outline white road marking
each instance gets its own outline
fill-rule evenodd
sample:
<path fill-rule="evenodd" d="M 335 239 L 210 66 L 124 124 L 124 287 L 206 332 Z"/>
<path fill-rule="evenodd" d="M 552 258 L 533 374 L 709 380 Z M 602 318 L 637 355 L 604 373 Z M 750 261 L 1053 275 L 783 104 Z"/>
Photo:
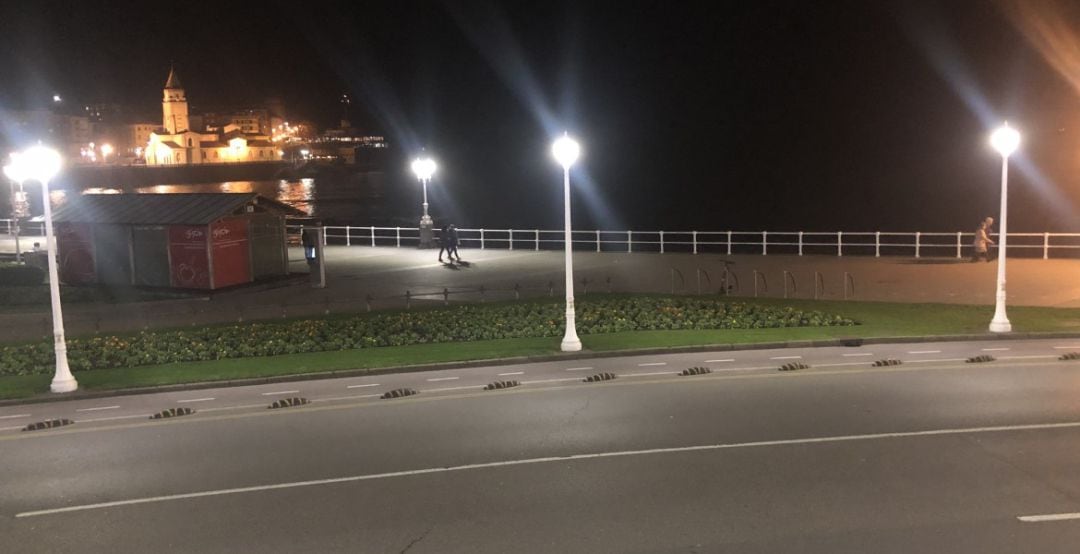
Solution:
<path fill-rule="evenodd" d="M 1080 513 L 1072 513 L 1047 514 L 1041 515 L 1018 516 L 1018 520 L 1026 522 L 1039 522 L 1056 521 L 1080 519 Z"/>
<path fill-rule="evenodd" d="M 284 391 L 280 391 L 261 393 L 261 395 L 266 396 L 276 395 L 291 394 L 295 394 L 301 392 L 298 390 L 288 390 Z"/>
<path fill-rule="evenodd" d="M 1080 349 L 1080 346 L 1055 346 L 1052 348 L 1057 349 Z"/>
<path fill-rule="evenodd" d="M 380 385 L 376 383 L 374 384 L 361 384 L 351 385 L 347 386 L 348 389 L 361 388 L 380 386 Z"/>
<path fill-rule="evenodd" d="M 321 398 L 312 399 L 311 402 L 324 402 L 340 400 L 345 400 L 381 397 L 383 395 L 377 394 L 370 394 L 366 395 L 358 395 L 344 396 Z"/>
<path fill-rule="evenodd" d="M 1002 356 L 997 359 L 1003 360 L 1012 359 L 1038 359 L 1053 358 L 1057 358 L 1057 355 L 1026 355 L 1022 356 Z"/>
<path fill-rule="evenodd" d="M 769 359 L 774 360 L 779 360 L 796 359 L 800 359 L 803 357 L 801 356 L 795 355 L 797 356 L 782 356 L 772 357 Z"/>
<path fill-rule="evenodd" d="M 445 473 L 513 466 L 518 466 L 575 461 L 679 453 L 714 451 L 813 444 L 831 444 L 847 442 L 958 435 L 1073 428 L 1080 428 L 1080 422 L 1053 423 L 963 428 L 952 428 L 931 430 L 786 439 L 737 443 L 726 443 L 636 450 L 614 451 L 498 461 L 443 467 L 438 467 L 382 473 L 357 475 L 315 480 L 299 481 L 128 499 L 16 513 L 15 518 L 32 517 L 134 505 L 296 488 Z M 1049 516 L 1023 516 L 1028 517 L 1053 517 Z"/>
<path fill-rule="evenodd" d="M 583 367 L 567 368 L 566 371 L 580 371 L 591 370 L 594 368 L 590 366 L 588 367 Z"/>
<path fill-rule="evenodd" d="M 854 357 L 873 356 L 873 353 L 867 352 L 865 353 L 850 353 L 842 354 L 843 357 Z"/>
<path fill-rule="evenodd" d="M 656 372 L 636 373 L 622 374 L 618 374 L 619 377 L 630 377 L 647 376 L 666 375 L 670 375 L 677 374 L 680 372 L 673 371 L 668 372 Z"/>
<path fill-rule="evenodd" d="M 981 351 L 1007 351 L 1011 349 L 1007 347 L 1000 347 L 998 348 L 982 348 Z"/>
<path fill-rule="evenodd" d="M 517 372 L 513 372 L 501 373 L 497 375 L 499 376 L 520 375 L 526 373 L 523 371 L 519 371 Z"/>
<path fill-rule="evenodd" d="M 460 378 L 458 377 L 442 377 L 440 378 L 430 378 L 426 380 L 429 382 L 437 382 L 444 381 L 457 380 Z"/>
<path fill-rule="evenodd" d="M 32 414 L 16 414 L 12 415 L 0 416 L 0 420 L 7 419 L 12 419 L 19 418 L 28 417 Z"/>
<path fill-rule="evenodd" d="M 213 397 L 204 397 L 206 398 L 186 399 L 176 401 L 179 403 L 189 403 L 198 402 L 211 401 L 216 399 Z"/>
<path fill-rule="evenodd" d="M 145 419 L 149 418 L 152 414 L 135 414 L 137 415 L 117 416 L 100 418 L 84 419 L 76 420 L 77 423 L 99 422 L 104 421 L 110 421 L 128 419 L 134 419 L 138 418 Z"/>
<path fill-rule="evenodd" d="M 945 359 L 932 359 L 910 360 L 906 360 L 905 363 L 924 363 L 943 362 L 947 362 L 966 361 L 966 358 L 949 358 Z"/>
<path fill-rule="evenodd" d="M 94 407 L 88 408 L 76 409 L 76 412 L 85 412 L 107 410 L 117 409 L 121 407 L 118 404 L 113 406 Z"/>
<path fill-rule="evenodd" d="M 729 362 L 733 362 L 736 360 L 734 359 L 714 359 L 712 360 L 705 360 L 704 364 L 705 363 L 718 363 Z"/>
<path fill-rule="evenodd" d="M 22 429 L 26 426 L 16 426 L 12 427 L 6 427 L 0 428 L 0 431 L 2 431 L 17 430 Z"/>
<path fill-rule="evenodd" d="M 941 353 L 941 350 L 923 350 L 919 351 L 909 351 L 908 354 L 926 354 Z"/>
<path fill-rule="evenodd" d="M 465 386 L 453 387 L 430 389 L 422 389 L 418 392 L 441 392 L 458 390 L 473 389 L 478 389 L 483 388 L 483 385 L 475 385 L 471 386 Z"/>
<path fill-rule="evenodd" d="M 664 366 L 668 364 L 665 362 L 651 362 L 649 363 L 640 363 L 636 365 L 640 367 L 657 366 Z"/>
<path fill-rule="evenodd" d="M 522 381 L 521 380 L 521 384 L 526 384 L 549 383 L 554 382 L 577 381 L 581 381 L 581 378 L 558 378 L 554 379 L 532 380 Z"/>

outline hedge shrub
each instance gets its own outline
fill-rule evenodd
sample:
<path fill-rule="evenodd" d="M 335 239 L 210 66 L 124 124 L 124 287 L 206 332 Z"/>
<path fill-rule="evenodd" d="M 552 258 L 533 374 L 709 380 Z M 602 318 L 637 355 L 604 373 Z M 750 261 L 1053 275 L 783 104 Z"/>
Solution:
<path fill-rule="evenodd" d="M 0 263 L 0 287 L 27 286 L 41 285 L 44 281 L 44 270 L 35 266 L 12 263 Z"/>
<path fill-rule="evenodd" d="M 177 331 L 149 331 L 130 336 L 103 336 L 67 340 L 69 361 L 73 371 L 275 355 L 391 346 L 528 337 L 553 337 L 563 335 L 564 305 L 558 301 L 504 304 L 470 305 L 426 310 L 364 314 L 341 318 L 239 324 Z M 577 330 L 582 335 L 627 331 L 697 329 L 737 329 L 856 325 L 854 321 L 837 315 L 786 308 L 758 306 L 709 298 L 614 297 L 580 300 L 577 304 Z M 0 376 L 52 372 L 53 365 L 52 342 L 44 342 L 0 347 Z"/>

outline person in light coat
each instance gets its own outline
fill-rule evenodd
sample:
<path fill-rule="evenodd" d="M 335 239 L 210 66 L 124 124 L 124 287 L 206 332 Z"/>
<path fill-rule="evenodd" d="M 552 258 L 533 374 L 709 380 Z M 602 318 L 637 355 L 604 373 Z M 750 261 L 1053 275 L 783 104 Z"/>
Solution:
<path fill-rule="evenodd" d="M 993 218 L 987 216 L 980 224 L 976 230 L 973 244 L 974 248 L 974 254 L 972 262 L 976 262 L 980 260 L 990 262 L 988 251 L 989 246 L 995 244 L 990 238 L 989 235 L 993 222 Z"/>

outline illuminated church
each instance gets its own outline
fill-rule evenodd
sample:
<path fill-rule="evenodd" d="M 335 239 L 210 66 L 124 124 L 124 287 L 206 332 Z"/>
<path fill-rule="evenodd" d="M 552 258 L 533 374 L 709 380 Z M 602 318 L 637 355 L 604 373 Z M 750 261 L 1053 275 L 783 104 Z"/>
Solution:
<path fill-rule="evenodd" d="M 238 125 L 226 125 L 217 132 L 196 131 L 190 128 L 187 99 L 179 78 L 174 67 L 170 72 L 164 89 L 163 102 L 163 127 L 150 134 L 150 138 L 144 153 L 147 165 L 180 165 L 274 161 L 283 159 L 280 150 L 273 144 L 269 135 L 243 133 Z"/>

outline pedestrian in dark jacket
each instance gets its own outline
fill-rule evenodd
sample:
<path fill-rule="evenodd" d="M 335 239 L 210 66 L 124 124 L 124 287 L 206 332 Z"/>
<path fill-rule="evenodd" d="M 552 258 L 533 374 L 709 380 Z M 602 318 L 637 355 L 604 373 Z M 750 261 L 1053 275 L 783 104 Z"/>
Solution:
<path fill-rule="evenodd" d="M 447 252 L 451 263 L 453 262 L 453 251 L 450 246 L 451 236 L 451 230 L 450 232 L 451 225 L 447 224 L 442 227 L 439 238 L 440 248 L 438 256 L 439 262 L 443 262 L 443 251 Z"/>
<path fill-rule="evenodd" d="M 448 255 L 451 259 L 456 256 L 458 262 L 461 262 L 460 254 L 458 252 L 458 248 L 459 240 L 458 231 L 455 225 L 451 224 L 449 228 L 450 237 Z"/>

